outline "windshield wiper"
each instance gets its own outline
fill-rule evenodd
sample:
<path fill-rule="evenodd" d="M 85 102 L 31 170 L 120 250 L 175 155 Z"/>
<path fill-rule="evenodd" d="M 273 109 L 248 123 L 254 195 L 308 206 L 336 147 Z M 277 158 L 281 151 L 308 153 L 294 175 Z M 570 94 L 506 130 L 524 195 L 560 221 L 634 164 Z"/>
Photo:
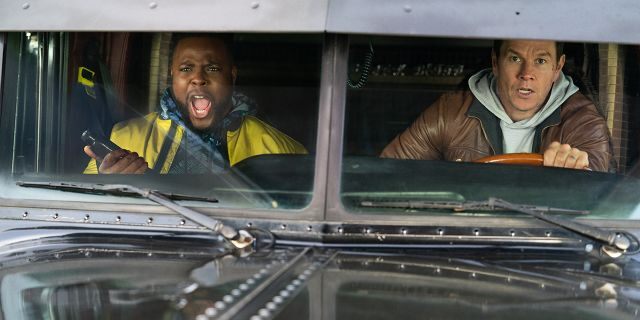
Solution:
<path fill-rule="evenodd" d="M 462 201 L 458 202 L 428 201 L 397 201 L 393 202 L 381 201 L 363 201 L 359 204 L 364 207 L 386 207 L 410 209 L 450 209 L 456 211 L 472 210 L 473 209 L 493 211 L 497 209 L 502 210 L 508 210 L 533 216 L 544 221 L 558 226 L 601 243 L 608 247 L 604 251 L 610 256 L 615 258 L 627 252 L 633 243 L 636 247 L 640 246 L 639 240 L 634 236 L 626 232 L 614 231 L 606 231 L 596 227 L 586 225 L 573 221 L 553 216 L 547 215 L 547 213 L 586 213 L 582 211 L 515 204 L 496 198 L 491 197 L 486 201 Z"/>
<path fill-rule="evenodd" d="M 475 211 L 489 211 L 493 212 L 499 210 L 512 210 L 501 207 L 497 207 L 489 201 L 439 201 L 417 200 L 391 201 L 368 201 L 361 201 L 360 204 L 362 207 L 381 208 L 416 209 L 443 209 L 452 210 L 456 212 Z M 544 206 L 517 204 L 519 208 L 531 210 L 538 212 L 586 215 L 590 213 L 588 210 L 579 210 L 559 208 Z"/>
<path fill-rule="evenodd" d="M 23 187 L 30 187 L 66 191 L 93 194 L 107 194 L 119 196 L 134 197 L 145 197 L 138 192 L 132 190 L 133 187 L 129 185 L 115 184 L 90 184 L 63 182 L 31 182 L 17 181 L 16 185 Z M 163 196 L 170 200 L 178 201 L 179 200 L 206 201 L 204 202 L 219 203 L 218 199 L 207 197 L 196 196 L 180 194 L 168 193 L 156 190 L 151 190 L 155 193 Z"/>
<path fill-rule="evenodd" d="M 539 212 L 527 209 L 498 198 L 489 198 L 488 202 L 493 206 L 511 210 L 527 214 L 535 217 L 539 219 L 558 226 L 597 241 L 609 247 L 605 251 L 608 255 L 614 258 L 618 257 L 627 251 L 634 243 L 636 247 L 640 244 L 637 238 L 630 233 L 618 231 L 608 231 L 595 227 L 582 224 L 575 221 L 569 220 L 547 215 L 543 212 Z M 638 249 L 637 247 L 634 251 Z"/>
<path fill-rule="evenodd" d="M 121 196 L 126 196 L 143 197 L 166 207 L 192 221 L 221 235 L 232 243 L 237 248 L 243 248 L 253 243 L 254 239 L 252 235 L 245 230 L 237 230 L 229 226 L 224 225 L 221 221 L 212 218 L 196 211 L 180 205 L 171 200 L 200 200 L 204 201 L 217 202 L 217 200 L 211 198 L 180 195 L 165 193 L 156 190 L 144 189 L 130 185 L 122 184 L 88 184 L 64 182 L 30 182 L 16 181 L 17 186 L 50 189 L 65 191 L 98 194 L 107 194 Z"/>

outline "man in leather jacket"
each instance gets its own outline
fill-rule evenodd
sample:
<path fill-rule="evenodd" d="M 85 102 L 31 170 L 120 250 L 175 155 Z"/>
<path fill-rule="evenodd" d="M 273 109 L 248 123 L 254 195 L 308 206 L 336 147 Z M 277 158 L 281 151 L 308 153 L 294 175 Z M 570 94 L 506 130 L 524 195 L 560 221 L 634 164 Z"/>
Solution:
<path fill-rule="evenodd" d="M 473 161 L 486 156 L 508 153 L 542 153 L 545 166 L 608 171 L 613 158 L 610 143 L 610 135 L 604 119 L 593 103 L 580 93 L 570 77 L 563 74 L 562 70 L 565 60 L 561 44 L 552 41 L 506 40 L 495 42 L 492 54 L 492 68 L 480 71 L 469 79 L 469 90 L 444 94 L 435 103 L 425 110 L 411 126 L 392 140 L 382 151 L 381 156 L 387 158 L 463 161 Z"/>

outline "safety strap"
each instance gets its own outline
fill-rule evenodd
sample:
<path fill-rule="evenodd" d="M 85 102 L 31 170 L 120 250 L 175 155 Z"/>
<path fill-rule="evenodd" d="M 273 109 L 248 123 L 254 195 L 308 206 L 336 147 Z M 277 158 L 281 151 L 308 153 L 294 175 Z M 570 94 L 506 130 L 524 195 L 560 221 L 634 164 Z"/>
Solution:
<path fill-rule="evenodd" d="M 227 169 L 230 167 L 230 163 L 228 149 L 228 145 L 226 141 L 226 134 L 224 135 L 225 139 L 224 143 L 217 145 L 217 149 L 222 156 L 224 160 L 224 168 Z"/>
<path fill-rule="evenodd" d="M 157 159 L 152 170 L 152 174 L 153 173 L 159 174 L 166 160 L 176 135 L 177 129 L 177 125 L 175 121 L 171 121 L 171 125 L 168 133 L 164 140 L 164 141 Z"/>
<path fill-rule="evenodd" d="M 95 85 L 94 80 L 95 72 L 92 70 L 84 66 L 80 66 L 78 69 L 78 73 L 77 82 L 83 86 L 86 94 L 93 99 L 97 99 L 95 91 Z"/>

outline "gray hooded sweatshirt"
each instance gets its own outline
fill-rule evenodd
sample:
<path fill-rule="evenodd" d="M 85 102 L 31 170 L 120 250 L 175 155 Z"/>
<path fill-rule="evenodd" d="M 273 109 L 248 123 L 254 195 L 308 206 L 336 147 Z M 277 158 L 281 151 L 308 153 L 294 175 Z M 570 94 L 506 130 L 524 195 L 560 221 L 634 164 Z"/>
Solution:
<path fill-rule="evenodd" d="M 573 83 L 572 78 L 561 73 L 557 81 L 553 84 L 550 96 L 547 100 L 546 104 L 535 114 L 531 118 L 515 122 L 508 116 L 503 107 L 497 94 L 496 81 L 491 69 L 484 69 L 471 77 L 468 82 L 471 91 L 481 104 L 492 113 L 499 118 L 503 136 L 503 147 L 504 153 L 532 152 L 533 140 L 535 132 L 535 128 L 548 117 L 568 99 L 572 95 L 579 90 Z"/>

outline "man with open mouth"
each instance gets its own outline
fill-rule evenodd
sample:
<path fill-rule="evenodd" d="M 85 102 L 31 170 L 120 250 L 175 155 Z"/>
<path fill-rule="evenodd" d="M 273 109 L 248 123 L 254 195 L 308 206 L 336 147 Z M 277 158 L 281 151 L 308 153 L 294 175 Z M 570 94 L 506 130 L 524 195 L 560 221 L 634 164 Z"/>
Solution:
<path fill-rule="evenodd" d="M 474 161 L 487 156 L 512 153 L 541 153 L 544 166 L 607 171 L 614 168 L 609 132 L 605 121 L 594 104 L 581 93 L 571 78 L 562 72 L 565 61 L 562 43 L 539 40 L 496 40 L 492 52 L 492 68 L 483 70 L 473 75 L 468 82 L 469 90 L 444 94 L 432 105 L 424 111 L 412 125 L 388 144 L 380 156 L 392 158 L 462 161 Z"/>
<path fill-rule="evenodd" d="M 166 89 L 162 96 L 159 110 L 141 118 L 133 119 L 116 124 L 112 131 L 110 139 L 121 148 L 99 158 L 88 145 L 84 151 L 92 158 L 84 173 L 142 173 L 150 171 L 158 173 L 204 173 L 222 170 L 252 156 L 263 154 L 298 154 L 308 152 L 300 143 L 255 117 L 253 103 L 248 97 L 234 91 L 237 70 L 228 44 L 229 36 L 204 34 L 178 34 L 173 41 L 173 51 L 170 68 L 171 76 L 171 87 Z"/>

